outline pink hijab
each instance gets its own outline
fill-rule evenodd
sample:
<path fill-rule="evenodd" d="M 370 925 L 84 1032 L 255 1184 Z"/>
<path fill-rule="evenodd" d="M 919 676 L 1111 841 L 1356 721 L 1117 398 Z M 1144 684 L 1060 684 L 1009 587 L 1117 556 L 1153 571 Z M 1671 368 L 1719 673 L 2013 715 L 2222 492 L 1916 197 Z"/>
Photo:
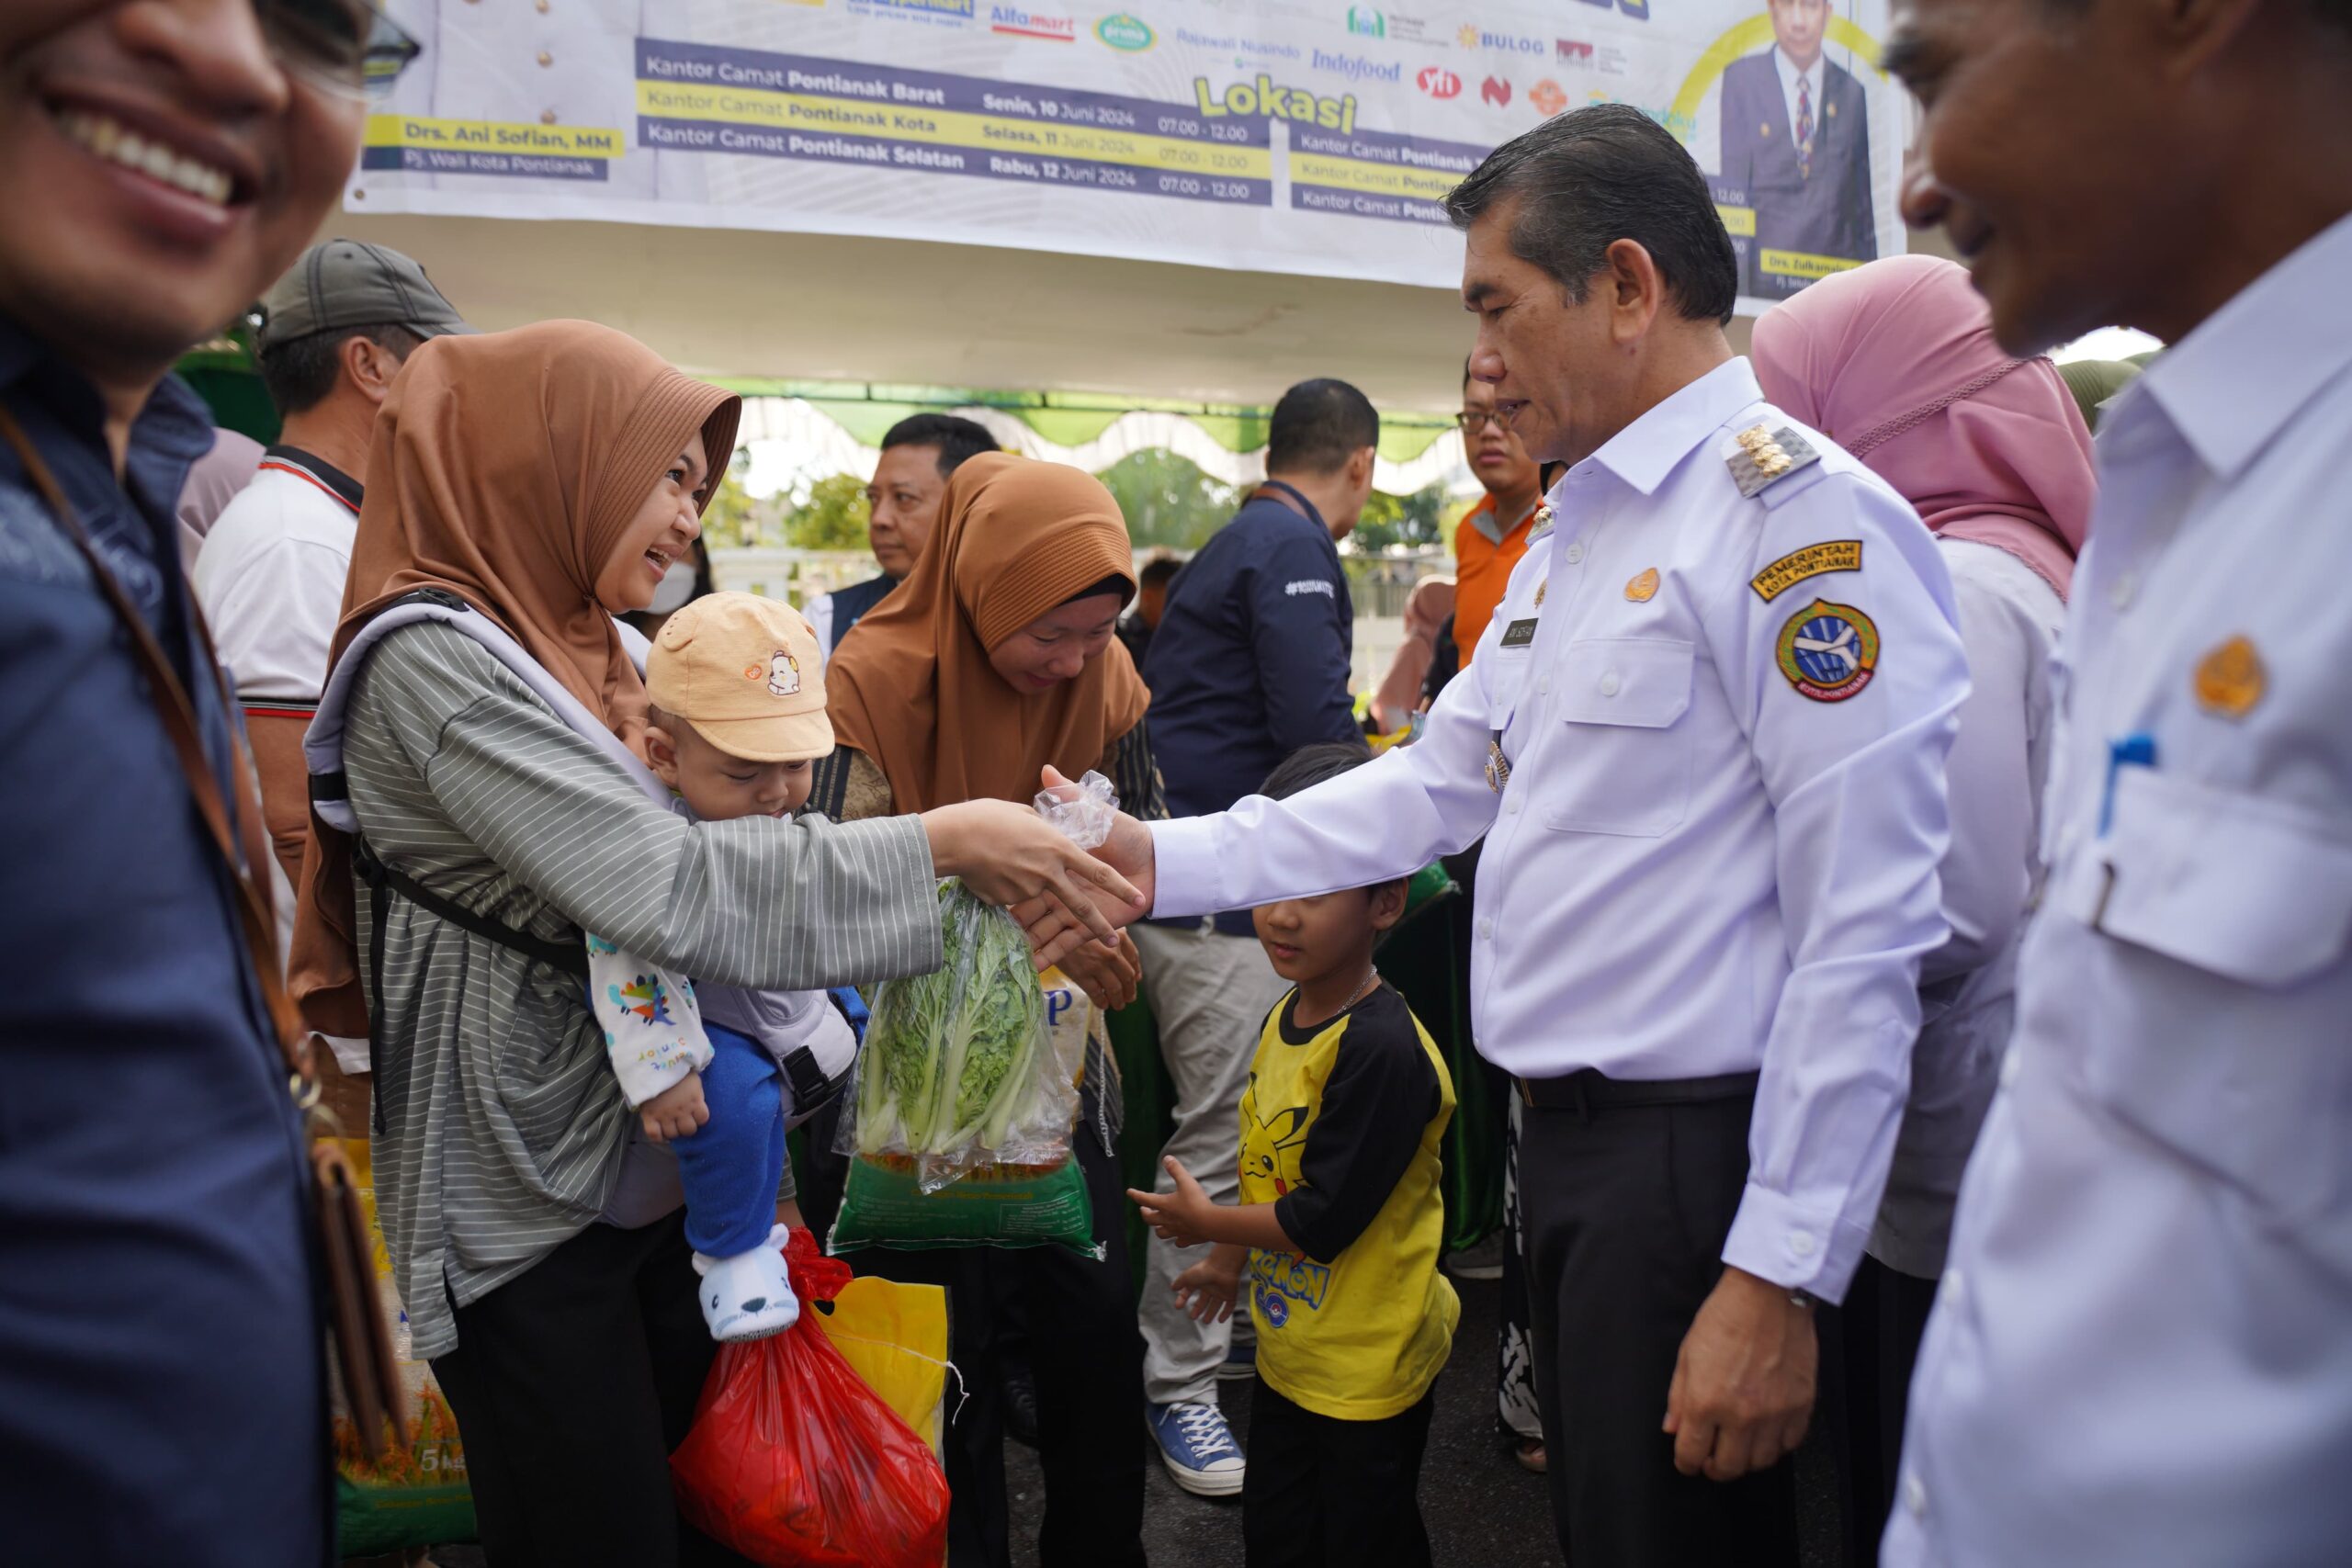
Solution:
<path fill-rule="evenodd" d="M 1750 356 L 1763 393 L 1775 404 L 1828 434 L 1906 497 L 1935 534 L 1992 545 L 2022 559 L 2065 598 L 2096 492 L 2090 432 L 2054 365 L 2045 357 L 2019 360 L 2004 354 L 1992 336 L 1988 309 L 1962 267 L 1940 258 L 1904 254 L 1824 278 L 1765 314 L 1755 325 Z"/>

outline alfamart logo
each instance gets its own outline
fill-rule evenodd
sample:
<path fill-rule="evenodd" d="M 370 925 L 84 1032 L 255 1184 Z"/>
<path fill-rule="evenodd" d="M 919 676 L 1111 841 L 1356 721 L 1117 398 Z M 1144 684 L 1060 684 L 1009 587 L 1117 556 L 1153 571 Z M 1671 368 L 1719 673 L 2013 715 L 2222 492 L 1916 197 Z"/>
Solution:
<path fill-rule="evenodd" d="M 1375 81 L 1394 84 L 1401 80 L 1401 62 L 1376 62 L 1362 55 L 1328 51 L 1318 48 L 1311 51 L 1310 66 L 1317 72 L 1340 75 L 1351 82 Z"/>
<path fill-rule="evenodd" d="M 1034 12 L 1012 6 L 991 5 L 989 15 L 991 32 L 1000 34 L 1054 41 L 1076 41 L 1077 21 L 1074 17 Z"/>
<path fill-rule="evenodd" d="M 1140 19 L 1129 14 L 1120 13 L 1104 17 L 1094 27 L 1095 35 L 1101 42 L 1115 50 L 1127 52 L 1140 52 L 1151 49 L 1157 40 L 1152 29 Z"/>

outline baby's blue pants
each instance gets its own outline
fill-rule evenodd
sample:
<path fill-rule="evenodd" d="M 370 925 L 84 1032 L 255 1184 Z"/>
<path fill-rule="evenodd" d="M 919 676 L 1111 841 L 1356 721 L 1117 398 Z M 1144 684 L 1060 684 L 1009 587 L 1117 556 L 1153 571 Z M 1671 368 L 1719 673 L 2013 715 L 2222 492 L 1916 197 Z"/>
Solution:
<path fill-rule="evenodd" d="M 693 1135 L 673 1142 L 686 1209 L 685 1238 L 696 1251 L 718 1259 L 740 1255 L 763 1245 L 772 1226 L 786 1159 L 784 1074 L 772 1054 L 751 1037 L 706 1019 L 703 1024 L 714 1054 L 701 1076 L 710 1120 Z"/>

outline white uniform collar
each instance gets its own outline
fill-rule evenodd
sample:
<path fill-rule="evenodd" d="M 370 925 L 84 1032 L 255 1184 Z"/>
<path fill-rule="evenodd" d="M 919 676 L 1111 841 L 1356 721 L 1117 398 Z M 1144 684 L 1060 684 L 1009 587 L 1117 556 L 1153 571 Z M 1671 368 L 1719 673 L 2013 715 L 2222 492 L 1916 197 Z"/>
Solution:
<path fill-rule="evenodd" d="M 1652 494 L 1690 454 L 1702 446 L 1741 411 L 1764 400 L 1749 361 L 1735 356 L 1667 397 L 1611 438 L 1588 460 L 1607 468 L 1643 495 Z"/>
<path fill-rule="evenodd" d="M 2152 364 L 2147 373 L 2124 392 L 2107 424 L 2117 439 L 2100 441 L 2102 449 L 2137 444 L 2144 422 L 2158 410 L 2214 475 L 2227 480 L 2244 469 L 2311 399 L 2352 364 L 2352 333 L 2326 327 L 2342 321 L 2344 279 L 2352 276 L 2352 215 L 2311 239 L 2233 299 Z"/>

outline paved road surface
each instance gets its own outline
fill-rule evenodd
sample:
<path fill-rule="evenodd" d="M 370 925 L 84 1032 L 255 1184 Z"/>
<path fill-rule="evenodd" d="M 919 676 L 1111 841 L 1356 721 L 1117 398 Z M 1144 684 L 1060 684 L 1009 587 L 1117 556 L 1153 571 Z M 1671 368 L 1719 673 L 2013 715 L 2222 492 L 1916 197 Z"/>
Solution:
<path fill-rule="evenodd" d="M 1419 1495 L 1438 1568 L 1555 1568 L 1561 1561 L 1551 1522 L 1544 1480 L 1521 1469 L 1498 1434 L 1494 1395 L 1498 1285 L 1491 1281 L 1456 1280 L 1464 1307 L 1452 1359 L 1442 1378 Z M 1154 1453 L 1148 1484 L 1145 1540 L 1152 1568 L 1238 1568 L 1242 1560 L 1239 1501 L 1194 1498 L 1176 1486 Z M 1806 1538 L 1805 1568 L 1840 1568 L 1826 1458 L 1816 1438 L 1799 1457 L 1800 1509 Z M 1035 1543 L 1043 1504 L 1042 1478 L 1033 1451 L 1008 1442 L 1008 1485 L 1012 1495 L 1015 1568 L 1036 1568 Z M 1249 1382 L 1223 1383 L 1225 1409 L 1247 1449 Z"/>
<path fill-rule="evenodd" d="M 1421 1487 L 1422 1506 L 1439 1568 L 1554 1568 L 1560 1561 L 1550 1521 L 1544 1481 L 1521 1470 L 1497 1435 L 1494 1394 L 1498 1284 L 1458 1280 L 1464 1309 L 1452 1360 L 1442 1376 Z M 1242 1561 L 1239 1502 L 1197 1499 L 1177 1488 L 1155 1455 L 1149 1463 L 1145 1540 L 1152 1568 L 1238 1568 Z M 1841 1568 L 1827 1462 L 1818 1430 L 1798 1457 L 1801 1519 L 1805 1538 L 1804 1568 Z M 1033 1451 L 1008 1441 L 1008 1486 L 1012 1500 L 1015 1568 L 1036 1568 L 1035 1542 L 1043 1506 L 1042 1477 Z M 1246 1448 L 1250 1382 L 1223 1384 L 1226 1406 Z M 433 1554 L 440 1568 L 482 1568 L 478 1549 L 451 1546 Z"/>

